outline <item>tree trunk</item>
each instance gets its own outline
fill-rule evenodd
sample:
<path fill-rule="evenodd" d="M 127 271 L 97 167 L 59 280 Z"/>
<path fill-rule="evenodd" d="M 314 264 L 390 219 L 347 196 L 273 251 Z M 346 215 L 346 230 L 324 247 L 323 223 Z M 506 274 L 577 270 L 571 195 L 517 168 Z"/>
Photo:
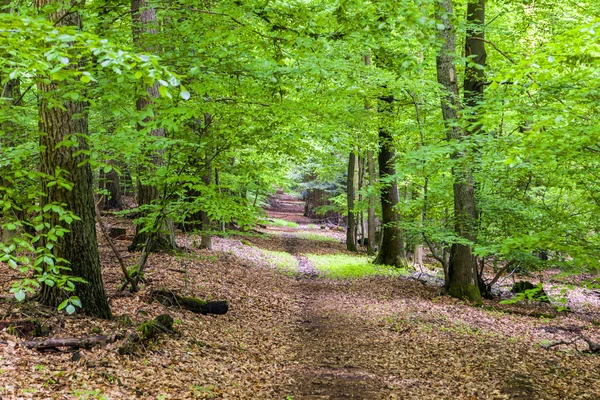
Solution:
<path fill-rule="evenodd" d="M 436 65 L 438 81 L 442 87 L 443 91 L 441 102 L 441 108 L 446 127 L 448 141 L 462 141 L 466 133 L 456 124 L 461 107 L 458 96 L 458 87 L 455 64 L 456 50 L 455 42 L 456 36 L 453 25 L 450 20 L 452 13 L 452 0 L 439 0 L 436 9 L 437 18 L 444 26 L 444 30 L 438 30 L 438 35 L 443 44 L 436 59 Z M 452 170 L 454 182 L 453 186 L 454 196 L 454 227 L 456 234 L 470 242 L 475 241 L 474 228 L 474 222 L 476 218 L 475 201 L 471 170 L 469 166 L 464 165 L 464 155 L 462 151 L 457 151 L 450 156 L 455 163 Z M 446 290 L 451 296 L 481 303 L 481 295 L 479 290 L 476 261 L 470 244 L 454 243 L 451 248 L 446 283 Z"/>
<path fill-rule="evenodd" d="M 68 226 L 69 231 L 55 243 L 52 252 L 57 259 L 64 259 L 68 261 L 70 270 L 63 273 L 82 278 L 88 283 L 76 283 L 74 294 L 80 298 L 85 313 L 102 318 L 110 318 L 111 313 L 103 285 L 96 237 L 92 174 L 85 152 L 88 148 L 86 138 L 88 134 L 87 103 L 71 101 L 62 101 L 62 107 L 50 106 L 58 100 L 51 97 L 60 89 L 58 82 L 41 83 L 37 84 L 40 97 L 38 109 L 39 116 L 41 172 L 54 177 L 60 171 L 73 185 L 72 190 L 68 190 L 59 185 L 49 185 L 47 179 L 42 180 L 42 191 L 46 196 L 41 199 L 41 206 L 54 203 L 66 204 L 66 208 L 79 217 Z M 50 17 L 58 25 L 67 25 L 81 28 L 81 17 L 77 9 L 70 9 L 67 15 L 65 10 L 53 11 Z M 43 285 L 39 298 L 41 303 L 55 307 L 62 297 L 55 286 Z M 52 213 L 48 221 L 51 227 L 60 225 L 57 213 Z M 53 0 L 36 0 L 35 5 L 40 8 L 51 3 L 61 3 Z M 65 146 L 61 145 L 67 139 L 72 140 L 77 137 L 78 146 Z"/>
<path fill-rule="evenodd" d="M 133 42 L 135 46 L 145 51 L 154 51 L 155 49 L 152 45 L 152 37 L 157 34 L 156 27 L 157 23 L 156 14 L 156 9 L 150 7 L 149 0 L 131 0 Z M 143 226 L 137 225 L 136 234 L 129 249 L 134 250 L 146 244 L 151 236 L 149 252 L 176 250 L 176 245 L 172 221 L 165 218 L 161 218 L 160 227 L 154 227 L 149 231 L 142 232 Z M 138 181 L 138 206 L 152 204 L 160 200 L 160 195 L 157 187 L 153 185 L 146 185 Z M 159 97 L 159 82 L 146 89 L 146 94 L 139 97 L 136 102 L 136 109 L 140 111 L 154 104 L 153 99 Z M 162 153 L 158 152 L 153 155 L 153 162 L 156 167 L 162 166 Z M 159 137 L 165 137 L 164 129 L 158 128 L 151 131 L 151 135 Z M 144 122 L 148 123 L 151 118 L 146 118 Z M 138 129 L 142 129 L 141 125 Z"/>
<path fill-rule="evenodd" d="M 201 243 L 200 247 L 205 249 L 212 250 L 212 236 L 210 232 L 212 226 L 211 220 L 208 214 L 205 210 L 201 210 L 200 214 L 202 225 L 202 232 Z M 208 187 L 211 185 L 212 177 L 212 164 L 210 158 L 207 156 L 205 156 L 204 174 L 202 176 L 202 180 L 205 186 Z"/>
<path fill-rule="evenodd" d="M 403 233 L 399 226 L 399 216 L 397 212 L 396 207 L 399 202 L 399 195 L 397 181 L 395 177 L 395 151 L 390 132 L 384 128 L 379 128 L 379 176 L 382 183 L 381 188 L 382 220 L 382 233 L 381 243 L 374 263 L 401 267 L 407 265 L 404 249 L 404 242 Z M 383 100 L 382 103 L 387 103 L 378 111 L 391 112 L 391 103 L 393 100 L 388 98 L 387 100 Z"/>
<path fill-rule="evenodd" d="M 109 195 L 108 199 L 104 203 L 104 209 L 122 209 L 122 197 L 120 185 L 120 179 L 119 175 L 115 169 L 112 169 L 111 171 L 104 175 L 104 188 L 108 191 Z"/>
<path fill-rule="evenodd" d="M 352 150 L 349 154 L 348 162 L 347 185 L 347 200 L 348 208 L 347 231 L 346 246 L 348 251 L 357 251 L 356 236 L 356 221 L 354 209 L 355 185 L 354 186 L 355 180 L 356 156 Z"/>
<path fill-rule="evenodd" d="M 375 219 L 376 197 L 374 192 L 375 188 L 374 187 L 376 178 L 374 156 L 373 151 L 368 151 L 367 157 L 369 181 L 368 180 L 369 190 L 369 201 L 367 223 L 368 238 L 367 247 L 367 253 L 370 255 L 375 255 L 375 250 L 376 223 Z"/>
<path fill-rule="evenodd" d="M 8 109 L 12 111 L 12 107 L 19 106 L 21 94 L 20 87 L 20 81 L 17 79 L 10 79 L 0 75 L 1 96 L 4 100 Z M 3 224 L 14 222 L 17 220 L 14 209 L 5 209 L 0 214 L 0 242 L 9 245 L 18 232 L 15 230 L 4 229 Z M 13 133 L 16 129 L 11 120 L 2 122 L 0 129 L 2 136 L 0 136 L 0 148 L 5 147 L 12 147 L 17 139 Z M 10 4 L 10 0 L 0 0 L 1 13 L 9 13 L 12 11 L 7 8 Z M 7 187 L 11 184 L 0 176 L 0 186 Z"/>

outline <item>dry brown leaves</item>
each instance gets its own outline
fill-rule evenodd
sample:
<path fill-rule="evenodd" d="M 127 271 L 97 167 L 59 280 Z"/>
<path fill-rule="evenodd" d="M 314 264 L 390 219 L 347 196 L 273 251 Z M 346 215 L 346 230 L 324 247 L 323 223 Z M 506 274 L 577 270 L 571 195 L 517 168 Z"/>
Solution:
<path fill-rule="evenodd" d="M 539 342 L 567 338 L 570 332 L 552 327 L 580 327 L 592 339 L 600 342 L 600 331 L 588 314 L 572 313 L 549 320 L 478 308 L 450 298 L 437 296 L 437 289 L 408 278 L 375 278 L 347 281 L 291 277 L 267 268 L 262 252 L 241 242 L 247 239 L 253 246 L 296 254 L 344 251 L 343 244 L 298 239 L 290 228 L 283 228 L 280 236 L 216 239 L 214 251 L 198 250 L 193 245 L 198 239 L 193 236 L 178 236 L 178 244 L 190 250 L 184 255 L 151 254 L 147 269 L 148 284 L 137 294 L 117 292 L 121 279 L 118 262 L 106 244 L 101 242 L 103 274 L 115 318 L 109 322 L 82 316 L 64 317 L 35 306 L 0 304 L 0 313 L 10 320 L 37 314 L 52 328 L 52 336 L 65 337 L 129 331 L 135 329 L 125 323 L 129 319 L 135 324 L 166 312 L 175 318 L 177 334 L 163 336 L 143 349 L 139 356 L 119 356 L 115 349 L 120 343 L 82 352 L 82 360 L 72 362 L 71 353 L 41 353 L 21 347 L 19 338 L 0 332 L 0 388 L 3 398 L 207 399 L 300 399 L 530 399 L 599 398 L 600 357 L 588 355 L 564 346 L 548 351 L 541 348 Z M 165 287 L 184 294 L 207 299 L 228 299 L 231 311 L 223 316 L 204 316 L 147 301 L 149 291 Z M 107 223 L 134 231 L 127 221 L 107 217 Z M 0 270 L 2 290 L 7 288 L 13 272 Z M 122 252 L 132 264 L 138 255 L 126 253 L 127 242 L 117 242 Z M 499 308 L 498 302 L 486 302 L 487 307 Z"/>

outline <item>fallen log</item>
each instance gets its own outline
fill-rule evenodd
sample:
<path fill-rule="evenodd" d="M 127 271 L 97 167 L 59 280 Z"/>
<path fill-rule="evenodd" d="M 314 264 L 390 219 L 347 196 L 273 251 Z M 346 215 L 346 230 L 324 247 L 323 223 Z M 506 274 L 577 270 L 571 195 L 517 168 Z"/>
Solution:
<path fill-rule="evenodd" d="M 66 347 L 74 349 L 83 348 L 90 348 L 96 346 L 102 346 L 116 341 L 123 338 L 122 334 L 117 333 L 109 335 L 102 335 L 80 338 L 53 338 L 42 341 L 36 341 L 34 340 L 23 342 L 22 345 L 27 348 L 41 351 L 58 350 L 59 347 Z"/>
<path fill-rule="evenodd" d="M 186 309 L 196 313 L 207 314 L 224 314 L 228 312 L 228 305 L 227 301 L 206 301 L 195 298 L 182 296 L 176 294 L 168 290 L 155 290 L 151 292 L 151 298 L 156 300 L 166 306 L 174 306 Z"/>

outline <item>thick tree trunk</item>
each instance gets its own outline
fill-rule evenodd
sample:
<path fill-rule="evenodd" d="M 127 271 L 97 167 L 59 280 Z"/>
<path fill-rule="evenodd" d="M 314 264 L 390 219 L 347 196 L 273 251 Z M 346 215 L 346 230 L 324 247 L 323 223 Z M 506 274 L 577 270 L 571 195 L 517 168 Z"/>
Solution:
<path fill-rule="evenodd" d="M 374 187 L 376 178 L 374 156 L 373 151 L 368 151 L 367 155 L 368 171 L 369 178 L 368 182 L 369 188 L 369 201 L 367 223 L 368 240 L 367 245 L 367 252 L 370 256 L 375 254 L 375 249 L 376 223 L 375 219 L 376 197 L 374 193 Z"/>
<path fill-rule="evenodd" d="M 356 155 L 352 150 L 349 154 L 348 162 L 347 191 L 348 216 L 347 221 L 347 231 L 346 246 L 348 251 L 357 251 L 356 236 L 356 218 L 354 210 L 355 187 L 355 183 Z"/>
<path fill-rule="evenodd" d="M 151 51 L 155 50 L 151 42 L 153 37 L 156 33 L 156 9 L 150 7 L 149 0 L 131 0 L 133 42 L 135 46 L 146 51 Z M 143 226 L 137 225 L 136 234 L 129 249 L 135 250 L 149 242 L 151 246 L 147 250 L 151 252 L 175 250 L 177 248 L 174 235 L 173 223 L 164 218 L 159 227 L 155 227 L 149 231 L 142 232 Z M 153 185 L 145 185 L 138 181 L 138 206 L 155 203 L 161 198 L 157 187 Z M 153 99 L 159 97 L 159 83 L 155 83 L 153 86 L 146 88 L 146 94 L 139 97 L 136 102 L 136 108 L 141 111 L 148 107 L 153 105 Z M 159 128 L 151 130 L 151 135 L 159 137 L 165 137 L 165 129 Z M 158 167 L 162 164 L 162 153 L 153 154 L 154 165 Z M 144 122 L 150 122 L 149 117 Z"/>
<path fill-rule="evenodd" d="M 452 15 L 452 0 L 439 0 L 436 10 L 437 18 L 444 26 L 444 30 L 438 30 L 439 37 L 443 43 L 436 60 L 437 77 L 443 91 L 441 103 L 442 114 L 446 125 L 448 141 L 461 141 L 466 134 L 456 123 L 461 106 L 458 95 L 458 87 L 455 64 L 456 50 L 455 42 L 456 34 L 450 19 Z M 475 241 L 474 224 L 476 218 L 475 201 L 471 170 L 469 166 L 464 165 L 464 154 L 458 150 L 451 157 L 455 163 L 452 170 L 454 182 L 453 186 L 454 196 L 454 227 L 456 234 L 470 242 Z M 454 243 L 451 248 L 446 283 L 446 289 L 451 296 L 481 303 L 481 295 L 479 290 L 476 261 L 470 244 Z"/>
<path fill-rule="evenodd" d="M 397 212 L 396 207 L 399 202 L 399 195 L 397 182 L 395 176 L 395 152 L 391 135 L 388 130 L 384 128 L 379 128 L 379 157 L 378 155 L 380 181 L 382 182 L 381 189 L 382 219 L 382 234 L 381 243 L 374 263 L 401 267 L 407 265 L 404 249 L 404 242 L 403 233 L 399 225 L 400 220 Z M 391 108 L 391 100 L 387 107 Z"/>
<path fill-rule="evenodd" d="M 111 313 L 103 285 L 96 236 L 92 172 L 84 151 L 88 149 L 86 138 L 88 134 L 88 124 L 86 104 L 82 102 L 62 101 L 61 107 L 49 106 L 58 100 L 52 98 L 60 87 L 58 82 L 44 83 L 39 82 L 38 87 L 40 97 L 38 109 L 39 116 L 41 172 L 54 177 L 61 170 L 63 176 L 73 184 L 72 190 L 68 190 L 59 185 L 49 185 L 47 180 L 42 181 L 42 190 L 45 195 L 41 201 L 41 205 L 56 203 L 66 204 L 66 208 L 79 217 L 68 226 L 69 231 L 60 239 L 56 243 L 52 250 L 56 259 L 64 259 L 68 261 L 69 275 L 82 278 L 88 283 L 76 283 L 74 295 L 80 298 L 84 313 L 103 318 L 110 318 Z M 67 25 L 81 28 L 81 19 L 79 11 L 71 9 L 68 14 L 64 10 L 52 12 L 51 19 L 59 25 Z M 39 298 L 43 304 L 56 306 L 62 297 L 55 286 L 43 285 Z M 50 226 L 63 225 L 54 212 L 49 218 Z M 71 147 L 61 145 L 65 140 L 77 138 L 78 145 Z M 40 7 L 57 1 L 36 0 L 36 5 Z"/>

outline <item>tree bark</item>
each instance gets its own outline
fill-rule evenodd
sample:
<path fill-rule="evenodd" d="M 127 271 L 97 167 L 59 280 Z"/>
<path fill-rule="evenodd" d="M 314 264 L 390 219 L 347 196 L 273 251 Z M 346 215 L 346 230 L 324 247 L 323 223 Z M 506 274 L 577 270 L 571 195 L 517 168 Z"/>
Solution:
<path fill-rule="evenodd" d="M 403 233 L 399 225 L 400 220 L 396 208 L 399 202 L 399 195 L 397 181 L 395 177 L 395 151 L 391 134 L 387 129 L 383 127 L 379 129 L 379 153 L 378 157 L 381 186 L 382 224 L 381 243 L 374 263 L 401 267 L 407 265 L 404 247 L 404 242 Z M 382 99 L 379 112 L 391 113 L 393 99 L 389 98 Z"/>
<path fill-rule="evenodd" d="M 376 224 L 375 217 L 376 197 L 374 193 L 374 187 L 376 178 L 374 156 L 373 151 L 368 151 L 367 155 L 368 171 L 369 181 L 368 179 L 369 191 L 369 201 L 367 223 L 368 238 L 367 247 L 367 252 L 370 256 L 375 254 L 375 248 Z"/>
<path fill-rule="evenodd" d="M 84 313 L 102 318 L 110 318 L 111 313 L 103 285 L 96 237 L 92 171 L 86 157 L 88 129 L 87 103 L 63 100 L 62 107 L 50 106 L 58 99 L 51 99 L 61 87 L 58 82 L 43 83 L 39 82 L 38 86 L 40 97 L 38 108 L 39 118 L 41 172 L 54 177 L 60 170 L 73 185 L 72 190 L 68 190 L 59 185 L 49 185 L 47 179 L 42 180 L 42 192 L 46 195 L 40 200 L 41 206 L 54 203 L 66 204 L 66 208 L 79 217 L 68 226 L 69 231 L 57 241 L 52 251 L 56 259 L 67 259 L 70 270 L 63 273 L 82 278 L 88 283 L 76 283 L 74 294 L 80 298 Z M 54 11 L 49 18 L 58 25 L 66 25 L 81 28 L 81 17 L 74 2 L 75 9 Z M 39 298 L 41 303 L 55 307 L 62 298 L 56 286 L 43 285 Z M 61 225 L 58 215 L 52 213 L 48 221 L 51 227 Z M 36 0 L 35 5 L 40 8 L 51 3 L 60 3 L 55 0 Z M 65 139 L 75 139 L 79 142 L 77 146 L 61 146 Z"/>
<path fill-rule="evenodd" d="M 347 229 L 346 246 L 348 251 L 357 251 L 356 236 L 356 218 L 354 210 L 355 186 L 355 182 L 356 156 L 353 150 L 349 154 L 348 162 L 347 181 L 347 202 L 348 208 Z"/>
<path fill-rule="evenodd" d="M 109 195 L 108 199 L 104 203 L 104 209 L 122 209 L 122 195 L 120 185 L 120 179 L 119 175 L 115 169 L 112 169 L 111 171 L 104 175 L 104 189 L 108 191 Z"/>
<path fill-rule="evenodd" d="M 152 8 L 148 0 L 131 0 L 133 44 L 144 51 L 156 51 L 152 41 L 157 32 L 156 28 L 157 24 L 156 9 Z M 143 226 L 137 225 L 136 234 L 129 249 L 134 250 L 146 244 L 150 235 L 151 248 L 146 250 L 152 252 L 173 250 L 177 248 L 175 240 L 173 224 L 169 219 L 161 218 L 160 226 L 148 231 L 142 232 Z M 153 204 L 160 200 L 159 189 L 154 185 L 146 185 L 138 181 L 138 194 L 137 198 L 138 206 Z M 154 99 L 159 97 L 159 82 L 146 89 L 146 94 L 139 97 L 136 102 L 136 109 L 140 111 L 154 104 Z M 156 167 L 162 166 L 162 152 L 157 152 L 153 157 L 153 162 Z M 158 137 L 165 137 L 165 132 L 163 128 L 159 128 L 151 130 L 151 135 Z M 144 122 L 148 123 L 151 118 L 146 118 Z M 141 125 L 138 129 L 142 129 Z"/>
<path fill-rule="evenodd" d="M 212 225 L 209 215 L 205 210 L 201 210 L 200 214 L 202 225 L 202 230 L 201 243 L 200 247 L 205 249 L 212 250 L 212 236 L 210 232 Z M 205 186 L 208 187 L 211 185 L 212 179 L 212 163 L 209 157 L 205 156 L 204 170 L 204 174 L 202 176 L 202 180 Z"/>
<path fill-rule="evenodd" d="M 476 217 L 475 201 L 471 167 L 464 165 L 464 155 L 463 151 L 457 151 L 450 156 L 454 163 L 452 170 L 454 182 L 453 186 L 454 198 L 454 230 L 459 237 L 465 239 L 468 243 L 454 243 L 451 248 L 446 283 L 446 290 L 451 296 L 469 300 L 476 303 L 482 303 L 478 282 L 476 260 L 472 252 L 471 243 L 475 241 L 474 224 Z M 436 9 L 436 15 L 440 23 L 444 24 L 444 30 L 438 30 L 438 36 L 443 44 L 436 59 L 437 78 L 442 90 L 441 108 L 446 128 L 448 141 L 462 141 L 467 134 L 457 123 L 461 105 L 459 100 L 456 70 L 454 61 L 456 56 L 456 33 L 450 19 L 452 15 L 452 0 L 439 0 Z"/>
<path fill-rule="evenodd" d="M 13 112 L 12 107 L 18 106 L 21 95 L 20 86 L 20 81 L 16 79 L 5 78 L 4 76 L 0 76 L 1 96 L 10 112 Z M 9 245 L 18 232 L 15 230 L 11 230 L 3 228 L 3 224 L 14 222 L 18 219 L 15 215 L 14 208 L 11 210 L 7 209 L 0 212 L 0 242 Z M 2 136 L 0 136 L 0 150 L 3 146 L 12 147 L 17 139 L 12 133 L 15 129 L 13 122 L 9 120 L 4 122 L 0 125 L 0 129 Z M 8 7 L 10 4 L 10 0 L 2 0 L 0 3 L 1 8 L 0 13 L 9 13 L 12 11 Z M 0 186 L 8 187 L 9 182 L 0 176 Z M 5 192 L 7 196 L 9 194 Z"/>

